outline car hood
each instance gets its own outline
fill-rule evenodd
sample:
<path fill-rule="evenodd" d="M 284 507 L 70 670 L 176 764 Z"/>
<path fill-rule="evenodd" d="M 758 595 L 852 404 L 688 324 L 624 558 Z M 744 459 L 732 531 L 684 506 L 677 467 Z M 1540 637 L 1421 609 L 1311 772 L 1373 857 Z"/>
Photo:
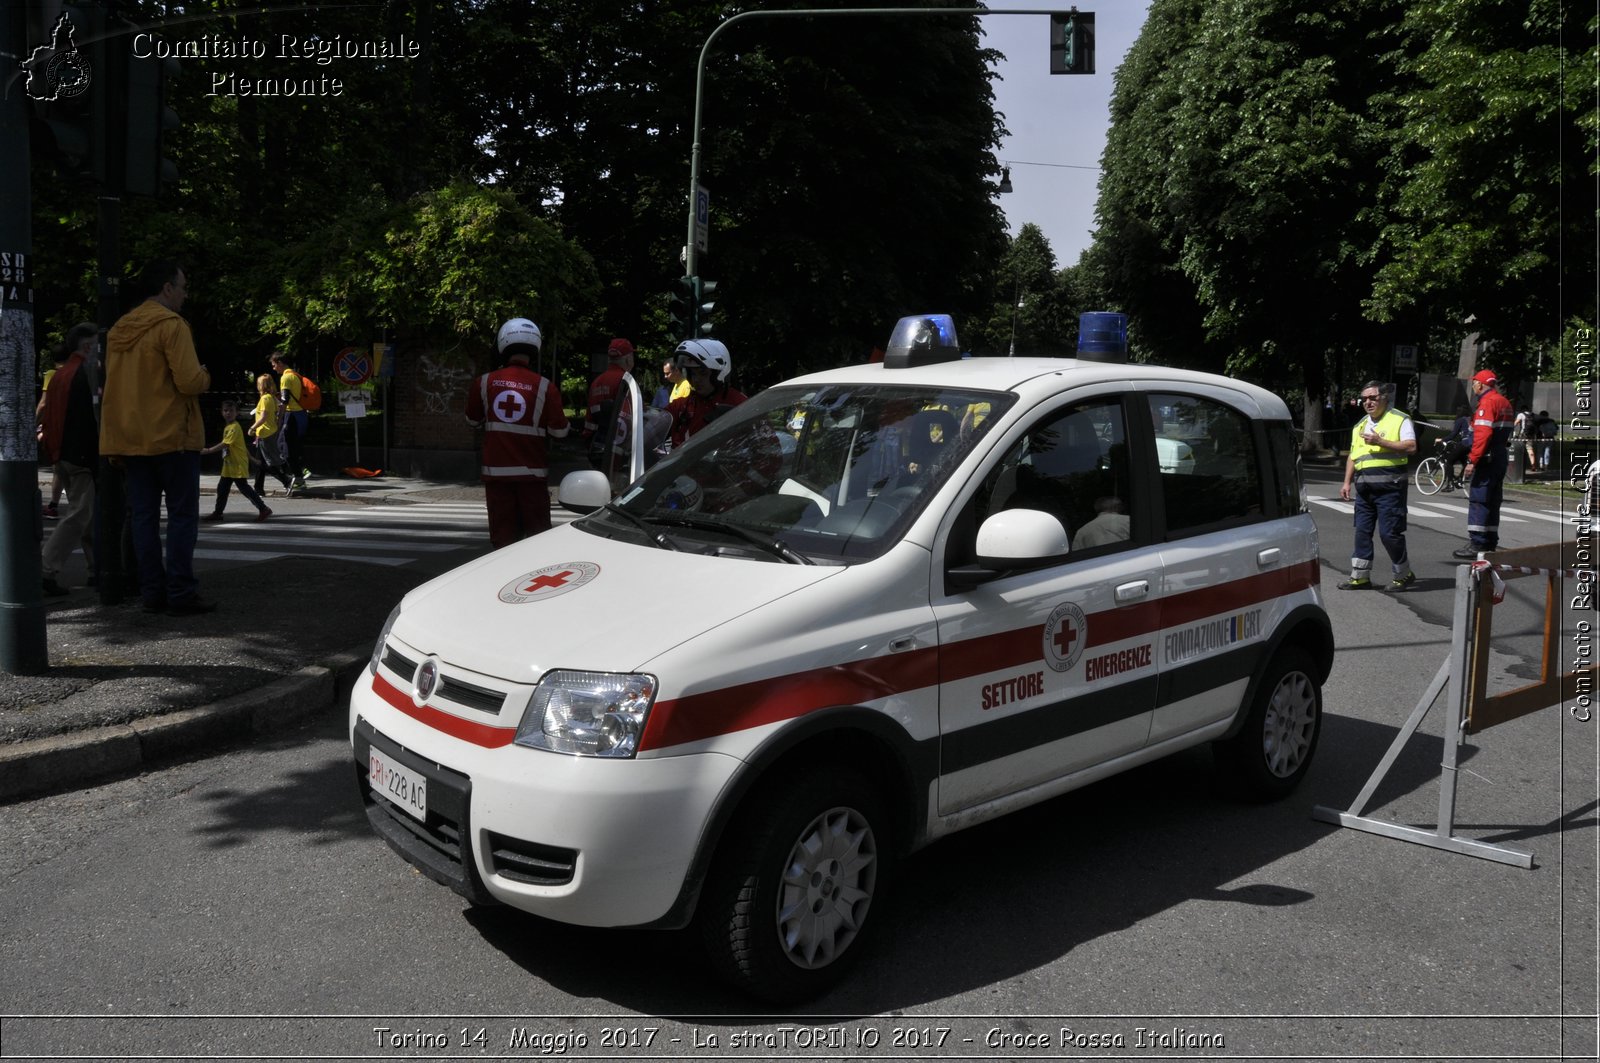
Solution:
<path fill-rule="evenodd" d="M 520 683 L 533 683 L 550 667 L 627 672 L 708 630 L 844 571 L 840 566 L 812 566 L 670 551 L 604 537 L 564 526 L 514 544 L 426 583 L 405 596 L 392 635 L 416 650 L 478 673 Z"/>

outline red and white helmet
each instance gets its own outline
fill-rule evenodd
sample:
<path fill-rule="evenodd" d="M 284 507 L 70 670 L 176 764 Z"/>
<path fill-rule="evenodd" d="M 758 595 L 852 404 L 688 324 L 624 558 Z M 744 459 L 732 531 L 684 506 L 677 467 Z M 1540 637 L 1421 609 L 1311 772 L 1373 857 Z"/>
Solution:
<path fill-rule="evenodd" d="M 542 348 L 542 335 L 538 326 L 527 318 L 514 318 L 506 321 L 500 328 L 498 338 L 498 351 L 502 357 L 508 357 L 514 354 L 538 354 Z"/>
<path fill-rule="evenodd" d="M 685 340 L 675 349 L 674 360 L 681 368 L 696 364 L 711 370 L 719 383 L 726 383 L 731 372 L 731 358 L 725 345 L 718 340 Z"/>

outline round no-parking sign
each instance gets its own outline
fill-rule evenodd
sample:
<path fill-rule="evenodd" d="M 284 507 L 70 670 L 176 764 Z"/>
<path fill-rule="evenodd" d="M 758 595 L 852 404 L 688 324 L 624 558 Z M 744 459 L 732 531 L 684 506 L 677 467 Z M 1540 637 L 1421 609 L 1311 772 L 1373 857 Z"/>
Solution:
<path fill-rule="evenodd" d="M 363 383 L 372 375 L 372 362 L 370 352 L 353 346 L 342 349 L 334 359 L 334 373 L 342 383 L 353 386 Z"/>

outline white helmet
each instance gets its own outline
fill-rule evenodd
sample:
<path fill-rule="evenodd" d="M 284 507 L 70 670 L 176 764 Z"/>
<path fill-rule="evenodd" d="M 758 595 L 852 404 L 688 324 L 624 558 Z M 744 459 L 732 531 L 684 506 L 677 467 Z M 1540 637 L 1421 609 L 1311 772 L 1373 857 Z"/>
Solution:
<path fill-rule="evenodd" d="M 725 345 L 717 340 L 688 340 L 681 343 L 674 352 L 676 362 L 682 367 L 690 363 L 696 363 L 709 369 L 715 374 L 718 383 L 726 383 L 731 372 L 731 358 Z"/>
<path fill-rule="evenodd" d="M 506 321 L 499 330 L 497 349 L 504 358 L 514 354 L 536 354 L 542 350 L 542 335 L 537 325 L 527 318 L 514 318 Z"/>

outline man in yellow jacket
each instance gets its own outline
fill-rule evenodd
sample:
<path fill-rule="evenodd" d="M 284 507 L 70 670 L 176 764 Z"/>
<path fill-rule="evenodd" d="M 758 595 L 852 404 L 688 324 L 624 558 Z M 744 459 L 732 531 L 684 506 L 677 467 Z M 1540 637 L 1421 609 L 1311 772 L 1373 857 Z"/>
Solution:
<path fill-rule="evenodd" d="M 100 452 L 125 468 L 139 584 L 145 610 L 182 616 L 211 612 L 216 606 L 199 598 L 193 563 L 199 520 L 200 452 L 206 443 L 198 396 L 209 389 L 210 375 L 197 359 L 190 327 L 179 313 L 187 295 L 187 275 L 177 262 L 154 262 L 139 278 L 149 298 L 120 318 L 107 335 Z M 164 560 L 159 522 L 164 498 L 168 517 Z"/>

